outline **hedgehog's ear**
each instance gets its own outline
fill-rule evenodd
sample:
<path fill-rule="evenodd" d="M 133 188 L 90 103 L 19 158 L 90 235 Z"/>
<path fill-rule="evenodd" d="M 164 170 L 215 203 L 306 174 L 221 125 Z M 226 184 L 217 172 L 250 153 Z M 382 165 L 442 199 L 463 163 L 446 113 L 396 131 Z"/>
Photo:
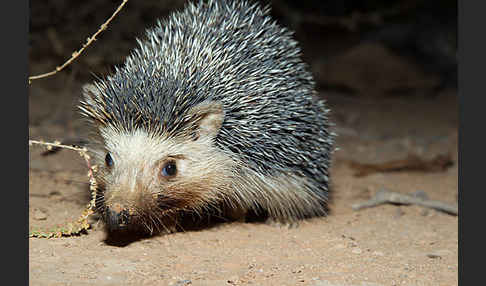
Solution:
<path fill-rule="evenodd" d="M 204 102 L 197 105 L 191 109 L 191 112 L 194 116 L 199 118 L 198 123 L 197 129 L 195 134 L 194 141 L 202 137 L 207 137 L 214 138 L 219 132 L 222 126 L 224 119 L 224 112 L 222 104 L 219 102 L 210 101 L 212 102 Z"/>

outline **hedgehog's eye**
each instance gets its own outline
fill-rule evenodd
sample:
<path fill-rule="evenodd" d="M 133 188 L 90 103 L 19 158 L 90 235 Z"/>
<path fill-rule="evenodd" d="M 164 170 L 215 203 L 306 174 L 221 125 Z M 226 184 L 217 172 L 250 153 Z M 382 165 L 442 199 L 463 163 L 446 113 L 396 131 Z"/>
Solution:
<path fill-rule="evenodd" d="M 112 167 L 114 163 L 113 159 L 110 153 L 107 153 L 105 157 L 105 162 L 108 167 Z"/>
<path fill-rule="evenodd" d="M 162 176 L 167 177 L 171 177 L 176 175 L 177 171 L 176 162 L 174 161 L 168 161 L 163 167 L 161 172 Z"/>

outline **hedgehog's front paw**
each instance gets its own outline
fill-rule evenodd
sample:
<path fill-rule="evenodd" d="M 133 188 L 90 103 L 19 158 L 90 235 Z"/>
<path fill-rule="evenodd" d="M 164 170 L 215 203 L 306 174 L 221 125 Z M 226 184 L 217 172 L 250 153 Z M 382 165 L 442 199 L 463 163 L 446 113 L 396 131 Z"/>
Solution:
<path fill-rule="evenodd" d="M 233 208 L 229 208 L 225 209 L 225 217 L 232 221 L 245 222 L 246 220 L 247 214 L 247 210 L 242 208 L 236 207 L 231 207 Z"/>

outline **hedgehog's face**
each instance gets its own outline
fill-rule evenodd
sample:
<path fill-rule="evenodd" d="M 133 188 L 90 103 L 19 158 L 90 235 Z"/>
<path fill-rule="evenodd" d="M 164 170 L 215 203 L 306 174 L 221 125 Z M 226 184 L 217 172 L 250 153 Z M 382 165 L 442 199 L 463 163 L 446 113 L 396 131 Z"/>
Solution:
<path fill-rule="evenodd" d="M 222 151 L 215 147 L 213 139 L 219 131 L 222 121 L 222 113 L 209 115 L 200 121 L 198 133 L 196 137 L 181 136 L 173 138 L 159 137 L 155 138 L 142 129 L 129 133 L 121 133 L 112 128 L 107 127 L 101 129 L 101 134 L 104 139 L 104 151 L 97 153 L 98 163 L 100 169 L 97 176 L 100 187 L 97 206 L 109 228 L 114 229 L 143 226 L 150 231 L 169 227 L 174 216 L 180 211 L 201 212 L 206 207 L 217 202 L 221 194 L 228 185 L 228 180 L 231 176 L 231 160 Z"/>

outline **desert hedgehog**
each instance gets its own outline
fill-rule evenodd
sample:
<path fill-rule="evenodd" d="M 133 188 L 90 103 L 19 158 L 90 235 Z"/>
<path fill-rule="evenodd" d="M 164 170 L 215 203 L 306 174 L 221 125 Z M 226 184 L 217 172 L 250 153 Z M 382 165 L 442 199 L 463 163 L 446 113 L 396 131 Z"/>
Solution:
<path fill-rule="evenodd" d="M 330 130 L 328 111 L 323 100 L 317 98 L 313 78 L 290 31 L 278 25 L 269 17 L 269 9 L 243 1 L 210 0 L 192 3 L 146 31 L 146 35 L 122 65 L 116 68 L 113 74 L 85 86 L 80 106 L 81 111 L 96 128 L 99 138 L 96 145 L 91 147 L 99 168 L 97 179 L 99 186 L 96 203 L 97 210 L 110 230 L 139 226 L 149 231 L 168 229 L 177 224 L 180 217 L 190 215 L 196 217 L 215 212 L 229 216 L 262 215 L 273 221 L 288 223 L 304 218 L 325 215 L 327 208 L 330 158 L 334 135 Z"/>

